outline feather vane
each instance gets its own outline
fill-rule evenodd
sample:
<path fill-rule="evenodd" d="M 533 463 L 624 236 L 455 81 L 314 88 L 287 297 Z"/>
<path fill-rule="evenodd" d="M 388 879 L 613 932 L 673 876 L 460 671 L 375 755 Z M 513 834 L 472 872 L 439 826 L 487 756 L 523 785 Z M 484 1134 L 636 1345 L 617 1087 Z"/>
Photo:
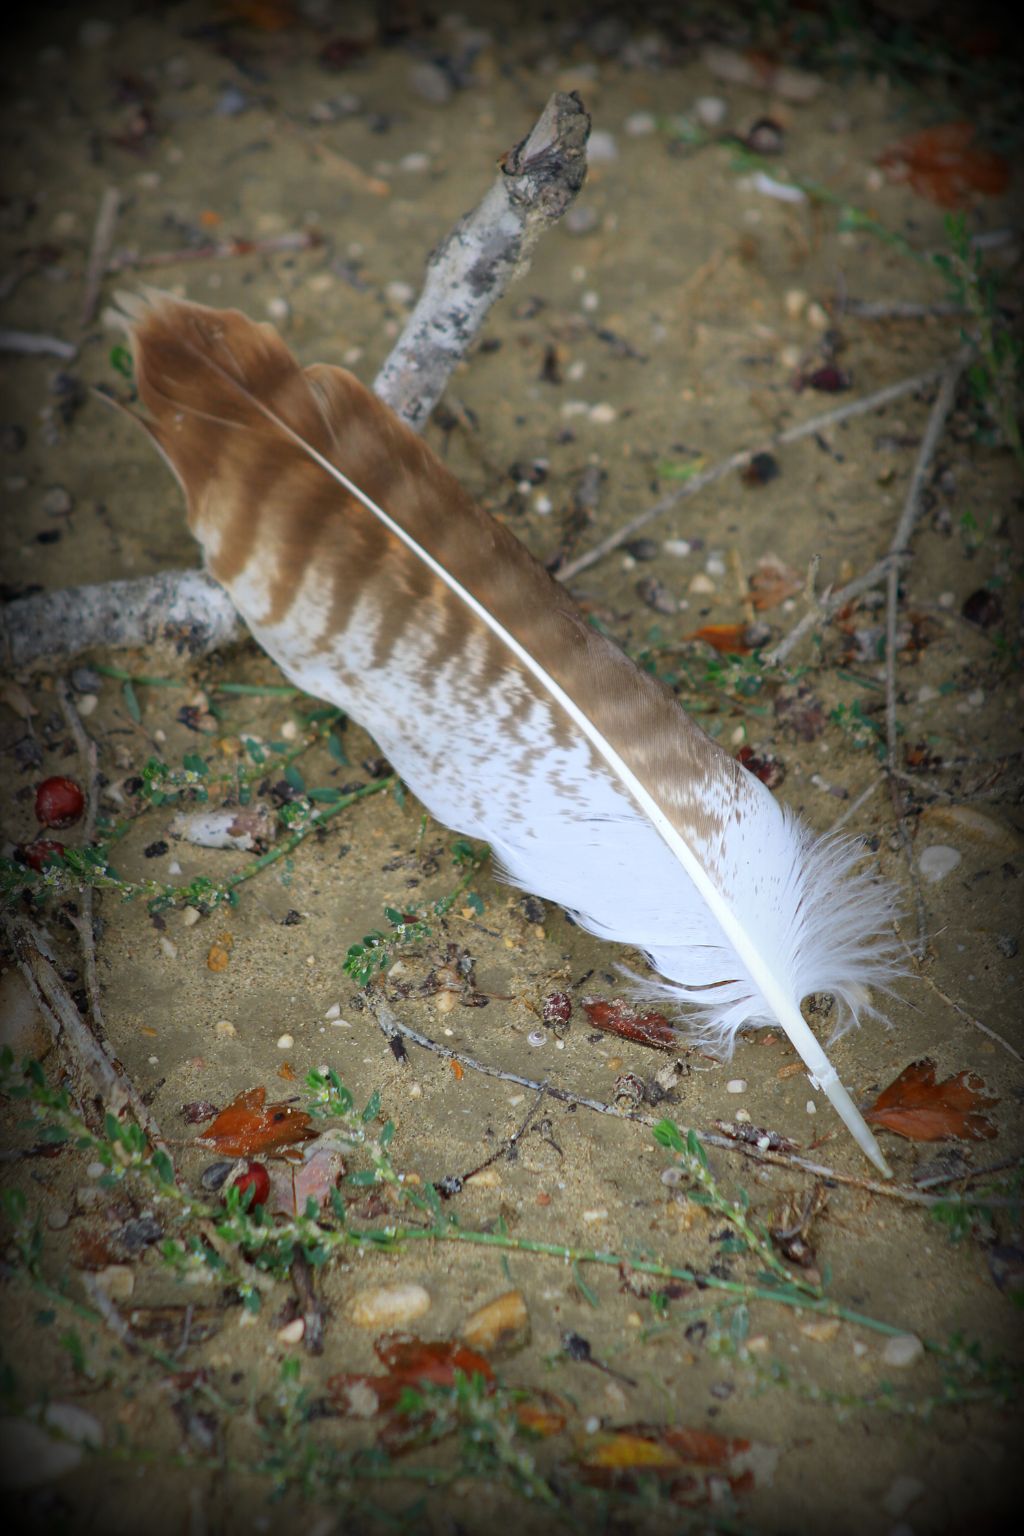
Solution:
<path fill-rule="evenodd" d="M 799 1009 L 808 993 L 830 991 L 850 1022 L 866 1007 L 867 989 L 891 973 L 883 929 L 890 907 L 885 891 L 858 869 L 854 842 L 819 840 L 689 718 L 671 693 L 589 625 L 571 599 L 508 530 L 477 507 L 431 450 L 348 372 L 329 366 L 301 368 L 273 329 L 243 316 L 155 295 L 129 301 L 137 382 L 147 429 L 179 478 L 209 572 L 225 586 L 257 640 L 296 685 L 345 709 L 369 731 L 409 786 L 438 821 L 488 843 L 511 881 L 562 905 L 593 933 L 643 950 L 697 1033 L 728 1054 L 742 1026 L 779 1023 L 871 1161 L 889 1173 L 877 1144 Z"/>

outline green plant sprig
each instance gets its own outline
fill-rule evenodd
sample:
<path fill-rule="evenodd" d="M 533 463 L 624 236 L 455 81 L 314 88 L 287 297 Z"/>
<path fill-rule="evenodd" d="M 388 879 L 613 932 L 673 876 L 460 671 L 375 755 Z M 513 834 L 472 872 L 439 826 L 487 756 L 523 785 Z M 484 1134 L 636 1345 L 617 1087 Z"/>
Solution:
<path fill-rule="evenodd" d="M 403 948 L 420 943 L 432 936 L 432 923 L 444 918 L 469 887 L 489 857 L 491 851 L 485 847 L 477 849 L 463 839 L 458 839 L 452 846 L 453 862 L 466 871 L 453 890 L 443 897 L 411 913 L 403 913 L 391 907 L 384 908 L 384 916 L 390 926 L 389 931 L 374 930 L 349 947 L 343 967 L 346 974 L 363 989 L 386 971 Z M 480 900 L 471 896 L 470 903 Z"/>

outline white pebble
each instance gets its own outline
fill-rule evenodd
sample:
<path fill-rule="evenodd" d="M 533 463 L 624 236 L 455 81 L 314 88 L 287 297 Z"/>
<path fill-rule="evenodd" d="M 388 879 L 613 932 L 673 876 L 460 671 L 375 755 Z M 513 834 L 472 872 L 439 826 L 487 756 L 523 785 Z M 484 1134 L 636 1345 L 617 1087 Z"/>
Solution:
<path fill-rule="evenodd" d="M 616 408 L 608 402 L 601 402 L 593 406 L 588 413 L 590 421 L 598 425 L 605 425 L 613 423 L 617 416 Z"/>
<path fill-rule="evenodd" d="M 791 289 L 786 292 L 784 299 L 784 306 L 787 316 L 791 319 L 798 319 L 803 313 L 808 303 L 808 296 L 805 291 L 798 289 Z"/>
<path fill-rule="evenodd" d="M 275 296 L 268 301 L 266 306 L 267 314 L 273 321 L 281 323 L 286 322 L 291 316 L 291 307 L 287 299 L 282 296 Z"/>
<path fill-rule="evenodd" d="M 603 1207 L 598 1209 L 584 1210 L 581 1214 L 583 1222 L 591 1224 L 601 1222 L 608 1219 L 608 1210 Z"/>
<path fill-rule="evenodd" d="M 726 571 L 726 565 L 721 556 L 713 555 L 706 560 L 705 567 L 706 572 L 709 576 L 719 578 L 725 575 Z"/>
<path fill-rule="evenodd" d="M 805 1110 L 808 1115 L 816 1115 L 816 1104 L 814 1100 L 809 1099 L 805 1105 Z"/>
<path fill-rule="evenodd" d="M 985 698 L 984 690 L 977 689 L 970 692 L 967 696 L 967 702 L 971 707 L 978 708 L 983 705 Z"/>
<path fill-rule="evenodd" d="M 805 317 L 809 325 L 814 329 L 820 332 L 828 330 L 832 322 L 827 312 L 821 304 L 815 301 L 808 306 Z"/>
<path fill-rule="evenodd" d="M 940 607 L 944 609 L 952 609 L 955 604 L 955 593 L 948 591 L 944 591 L 939 596 L 937 600 Z"/>
<path fill-rule="evenodd" d="M 751 1117 L 748 1111 L 741 1108 L 736 1111 L 734 1117 L 737 1122 L 744 1123 L 750 1123 Z"/>
<path fill-rule="evenodd" d="M 887 1365 L 899 1368 L 906 1368 L 916 1363 L 924 1355 L 924 1346 L 920 1339 L 912 1333 L 898 1334 L 888 1340 L 882 1352 L 883 1362 Z"/>
<path fill-rule="evenodd" d="M 98 695 L 91 693 L 80 695 L 76 702 L 76 706 L 79 714 L 84 718 L 90 716 L 95 710 L 98 704 Z"/>
<path fill-rule="evenodd" d="M 191 906 L 186 906 L 182 912 L 182 925 L 189 929 L 200 921 L 201 914 L 199 910 Z"/>
<path fill-rule="evenodd" d="M 746 1091 L 748 1085 L 746 1080 L 742 1079 L 734 1079 L 726 1083 L 726 1091 L 731 1094 L 740 1094 Z"/>
<path fill-rule="evenodd" d="M 387 284 L 385 290 L 385 296 L 390 303 L 401 306 L 410 304 L 414 297 L 414 289 L 409 283 L 397 280 Z"/>
<path fill-rule="evenodd" d="M 402 171 L 413 174 L 421 174 L 429 170 L 431 162 L 428 154 L 421 152 L 413 152 L 404 156 L 399 162 L 399 167 Z"/>
<path fill-rule="evenodd" d="M 962 855 L 954 848 L 948 845 L 930 845 L 923 850 L 918 857 L 918 869 L 922 878 L 929 883 L 938 883 L 955 869 L 962 861 Z"/>
<path fill-rule="evenodd" d="M 925 683 L 917 692 L 917 702 L 920 704 L 926 704 L 940 697 L 940 693 L 938 689 Z"/>
<path fill-rule="evenodd" d="M 651 113 L 646 111 L 638 111 L 629 115 L 624 122 L 624 132 L 631 137 L 641 137 L 650 135 L 656 131 L 657 124 L 655 116 Z"/>
<path fill-rule="evenodd" d="M 287 1345 L 300 1343 L 305 1333 L 305 1320 L 300 1317 L 293 1320 L 278 1330 L 276 1337 L 279 1342 Z"/>
<path fill-rule="evenodd" d="M 174 959 L 177 957 L 178 952 L 176 944 L 167 935 L 161 935 L 159 941 L 161 950 L 167 958 Z"/>
<path fill-rule="evenodd" d="M 425 1314 L 431 1306 L 430 1295 L 423 1286 L 412 1282 L 390 1286 L 371 1287 L 356 1292 L 349 1302 L 347 1313 L 351 1322 L 360 1327 L 373 1330 L 398 1328 Z"/>
<path fill-rule="evenodd" d="M 550 514 L 553 509 L 553 502 L 549 496 L 542 494 L 535 498 L 533 506 L 535 512 L 539 515 L 546 516 Z"/>
<path fill-rule="evenodd" d="M 294 1038 L 291 1034 L 285 1033 L 278 1038 L 276 1043 L 278 1049 L 285 1050 L 292 1048 L 294 1044 Z"/>
<path fill-rule="evenodd" d="M 619 153 L 615 136 L 607 130 L 596 130 L 591 132 L 587 145 L 587 159 L 589 164 L 608 163 L 617 160 Z"/>
<path fill-rule="evenodd" d="M 677 558 L 686 558 L 692 551 L 692 547 L 688 540 L 680 539 L 671 539 L 663 542 L 662 547 L 664 553 Z"/>
<path fill-rule="evenodd" d="M 704 127 L 711 128 L 717 127 L 724 121 L 728 110 L 726 101 L 720 97 L 712 96 L 701 96 L 694 102 L 694 112 L 699 123 Z"/>
<path fill-rule="evenodd" d="M 715 592 L 716 588 L 714 583 L 708 576 L 703 573 L 697 573 L 690 581 L 688 589 L 691 593 L 698 594 L 711 594 Z"/>
<path fill-rule="evenodd" d="M 216 1022 L 214 1026 L 214 1031 L 216 1035 L 222 1038 L 233 1038 L 237 1037 L 237 1030 L 232 1021 L 225 1019 L 221 1019 Z"/>
<path fill-rule="evenodd" d="M 329 1022 L 340 1018 L 341 1012 L 341 1006 L 340 1002 L 335 1002 L 327 1009 L 324 1015 L 324 1019 Z"/>

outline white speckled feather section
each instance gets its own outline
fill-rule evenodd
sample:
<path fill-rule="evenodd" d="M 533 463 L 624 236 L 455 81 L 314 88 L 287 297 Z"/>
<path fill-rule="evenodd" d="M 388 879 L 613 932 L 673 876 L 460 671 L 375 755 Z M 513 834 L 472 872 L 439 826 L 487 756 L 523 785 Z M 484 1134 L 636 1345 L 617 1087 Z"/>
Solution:
<path fill-rule="evenodd" d="M 350 374 L 329 367 L 300 368 L 274 331 L 232 311 L 216 311 L 157 295 L 133 306 L 133 340 L 140 397 L 150 413 L 145 425 L 180 478 L 209 570 L 225 586 L 257 639 L 298 687 L 341 706 L 370 731 L 410 788 L 440 822 L 489 843 L 512 881 L 560 904 L 601 937 L 641 948 L 663 980 L 650 984 L 682 1004 L 692 1029 L 727 1052 L 743 1026 L 774 1023 L 782 1027 L 868 1157 L 888 1174 L 878 1146 L 800 1010 L 801 1000 L 817 991 L 835 994 L 847 1023 L 865 1007 L 868 990 L 891 975 L 887 892 L 856 866 L 860 852 L 850 840 L 819 840 L 685 714 L 672 694 L 588 625 L 568 596 L 505 528 L 476 507 L 432 452 Z"/>

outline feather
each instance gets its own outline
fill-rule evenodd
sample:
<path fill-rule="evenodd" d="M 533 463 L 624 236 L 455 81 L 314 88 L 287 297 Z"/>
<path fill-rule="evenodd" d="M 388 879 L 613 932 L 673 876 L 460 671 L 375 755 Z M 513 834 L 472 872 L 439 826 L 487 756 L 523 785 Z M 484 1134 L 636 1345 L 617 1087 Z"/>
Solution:
<path fill-rule="evenodd" d="M 152 294 L 129 302 L 137 385 L 148 430 L 185 488 L 190 523 L 212 575 L 224 585 L 259 643 L 297 686 L 342 707 L 367 729 L 423 805 L 443 824 L 489 843 L 509 880 L 565 907 L 591 933 L 641 949 L 698 1036 L 728 1054 L 741 1027 L 780 1024 L 868 1157 L 888 1175 L 882 1152 L 799 1009 L 808 993 L 831 992 L 849 1023 L 866 1007 L 867 989 L 892 973 L 887 943 L 878 936 L 890 912 L 886 891 L 857 869 L 856 843 L 815 839 L 808 829 L 686 715 L 670 691 L 589 626 L 569 596 L 504 527 L 478 508 L 429 448 L 355 378 L 337 367 L 300 367 L 274 330 L 240 315 Z"/>

